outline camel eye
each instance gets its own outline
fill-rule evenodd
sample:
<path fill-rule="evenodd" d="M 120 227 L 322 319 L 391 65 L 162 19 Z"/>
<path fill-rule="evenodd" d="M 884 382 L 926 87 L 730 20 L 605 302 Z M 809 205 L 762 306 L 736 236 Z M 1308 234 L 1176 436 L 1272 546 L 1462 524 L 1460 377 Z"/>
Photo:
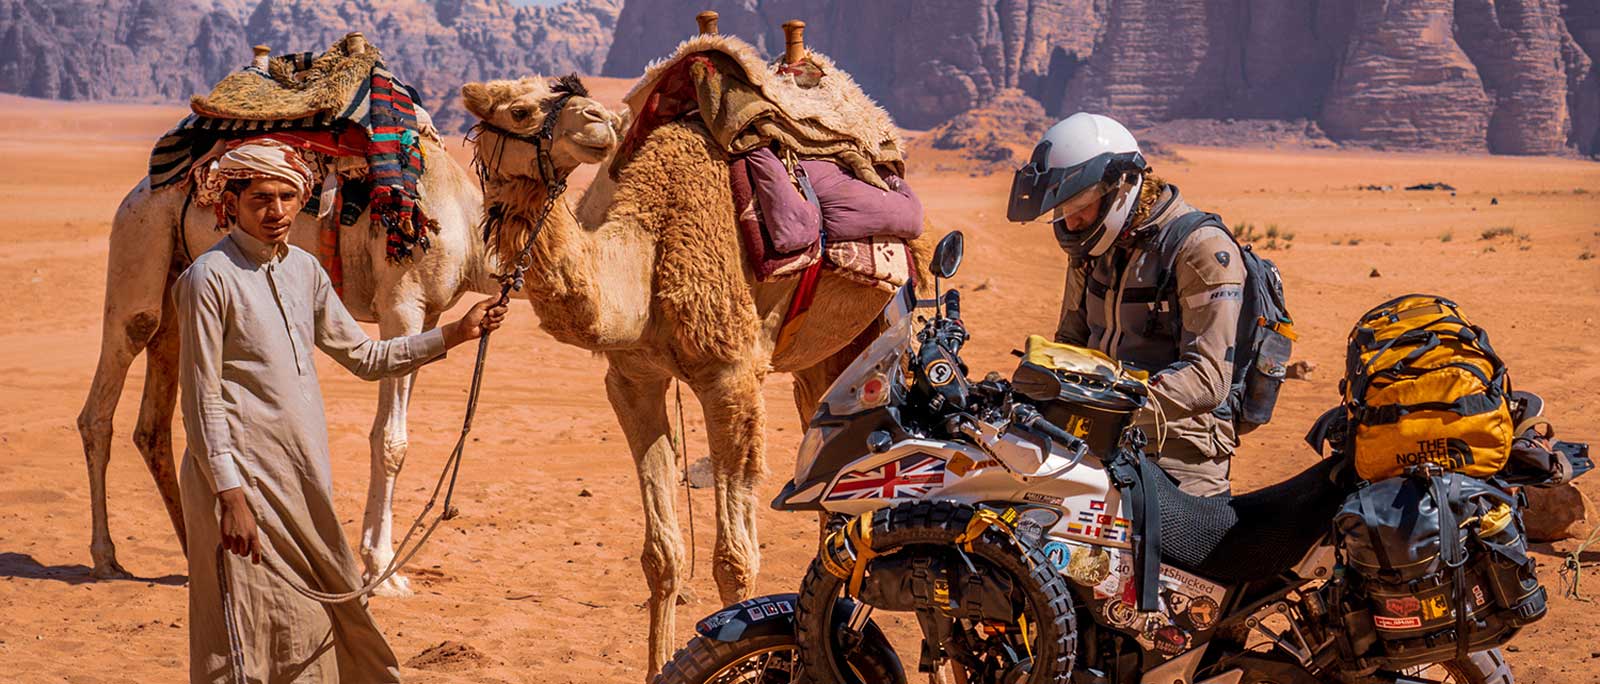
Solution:
<path fill-rule="evenodd" d="M 510 112 L 514 119 L 521 121 L 527 119 L 529 112 L 527 108 L 523 107 L 515 107 L 510 110 Z"/>

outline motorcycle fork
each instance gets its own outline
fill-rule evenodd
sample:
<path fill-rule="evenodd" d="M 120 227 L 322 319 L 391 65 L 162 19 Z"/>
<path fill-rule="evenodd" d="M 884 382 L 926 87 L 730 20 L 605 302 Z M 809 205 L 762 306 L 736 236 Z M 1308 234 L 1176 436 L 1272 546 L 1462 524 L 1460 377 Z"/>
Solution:
<path fill-rule="evenodd" d="M 873 612 L 873 607 L 862 601 L 856 601 L 843 632 L 840 636 L 840 643 L 843 653 L 850 654 L 864 641 L 864 630 Z"/>

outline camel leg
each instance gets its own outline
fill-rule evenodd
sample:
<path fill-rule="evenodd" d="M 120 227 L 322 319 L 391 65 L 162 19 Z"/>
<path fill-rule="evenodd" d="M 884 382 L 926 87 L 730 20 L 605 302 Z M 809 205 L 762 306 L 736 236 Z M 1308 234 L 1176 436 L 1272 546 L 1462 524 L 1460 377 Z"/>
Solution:
<path fill-rule="evenodd" d="M 361 552 L 367 581 L 382 573 L 394 558 L 393 541 L 393 505 L 396 482 L 408 452 L 407 411 L 417 372 L 403 376 L 380 380 L 378 407 L 370 433 L 371 465 L 367 502 L 364 516 Z M 381 337 L 385 339 L 416 334 L 437 322 L 436 314 L 425 321 L 422 312 L 411 308 L 401 309 L 391 308 L 383 312 L 379 325 Z M 375 595 L 395 597 L 412 595 L 408 578 L 397 572 L 374 590 Z"/>
<path fill-rule="evenodd" d="M 734 366 L 719 369 L 691 384 L 704 409 L 710 453 L 715 481 L 717 538 L 713 559 L 713 572 L 724 606 L 750 597 L 759 568 L 755 488 L 764 470 L 764 404 L 759 373 L 747 367 Z"/>
<path fill-rule="evenodd" d="M 148 186 L 142 185 L 129 194 L 118 211 L 110 238 L 100 351 L 93 380 L 77 422 L 89 476 L 92 518 L 91 576 L 99 579 L 131 577 L 117 561 L 107 519 L 106 473 L 110 458 L 113 419 L 129 368 L 161 327 L 164 298 L 173 251 L 171 242 L 150 239 L 152 234 L 173 220 L 151 204 Z"/>
<path fill-rule="evenodd" d="M 646 682 L 654 677 L 672 653 L 675 634 L 675 608 L 684 556 L 683 544 L 676 515 L 674 486 L 678 480 L 666 407 L 666 394 L 670 378 L 666 373 L 635 357 L 613 353 L 606 377 L 607 394 L 627 440 L 635 461 L 644 511 L 644 544 L 640 562 L 651 593 L 646 603 L 650 615 Z"/>
<path fill-rule="evenodd" d="M 108 310 L 104 329 L 100 356 L 88 396 L 77 422 L 88 468 L 91 502 L 92 524 L 91 555 L 94 565 L 90 576 L 101 579 L 132 577 L 118 563 L 108 524 L 106 475 L 110 457 L 113 417 L 133 359 L 141 353 L 159 325 L 160 313 L 158 309 L 141 311 L 115 321 Z"/>
<path fill-rule="evenodd" d="M 146 354 L 147 370 L 138 420 L 133 440 L 141 453 L 155 482 L 181 546 L 187 555 L 187 539 L 172 445 L 172 423 L 178 392 L 179 365 L 179 338 L 174 307 L 168 305 L 161 326 L 151 341 Z"/>

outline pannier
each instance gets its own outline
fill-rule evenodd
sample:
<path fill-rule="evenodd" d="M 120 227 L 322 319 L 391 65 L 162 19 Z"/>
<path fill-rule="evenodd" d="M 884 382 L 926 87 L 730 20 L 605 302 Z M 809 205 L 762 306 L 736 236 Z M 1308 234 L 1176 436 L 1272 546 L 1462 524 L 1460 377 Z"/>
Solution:
<path fill-rule="evenodd" d="M 1350 495 L 1333 522 L 1350 592 L 1346 593 L 1350 633 L 1371 635 L 1356 647 L 1388 667 L 1401 668 L 1449 660 L 1507 643 L 1520 627 L 1542 618 L 1546 611 L 1546 596 L 1527 551 L 1518 498 L 1494 485 L 1432 464 L 1408 469 L 1403 475 L 1373 483 Z"/>

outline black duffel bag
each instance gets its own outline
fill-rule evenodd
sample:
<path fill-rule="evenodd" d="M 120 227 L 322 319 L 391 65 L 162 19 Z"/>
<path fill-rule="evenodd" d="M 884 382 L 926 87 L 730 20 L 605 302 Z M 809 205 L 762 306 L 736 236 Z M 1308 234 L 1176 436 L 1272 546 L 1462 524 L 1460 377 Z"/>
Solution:
<path fill-rule="evenodd" d="M 1404 475 L 1373 483 L 1350 495 L 1335 518 L 1335 529 L 1350 585 L 1351 620 L 1370 625 L 1374 636 L 1372 652 L 1365 654 L 1389 667 L 1400 668 L 1450 660 L 1507 643 L 1520 627 L 1542 618 L 1546 611 L 1546 596 L 1526 547 L 1518 498 L 1491 482 L 1429 466 L 1410 467 Z"/>

